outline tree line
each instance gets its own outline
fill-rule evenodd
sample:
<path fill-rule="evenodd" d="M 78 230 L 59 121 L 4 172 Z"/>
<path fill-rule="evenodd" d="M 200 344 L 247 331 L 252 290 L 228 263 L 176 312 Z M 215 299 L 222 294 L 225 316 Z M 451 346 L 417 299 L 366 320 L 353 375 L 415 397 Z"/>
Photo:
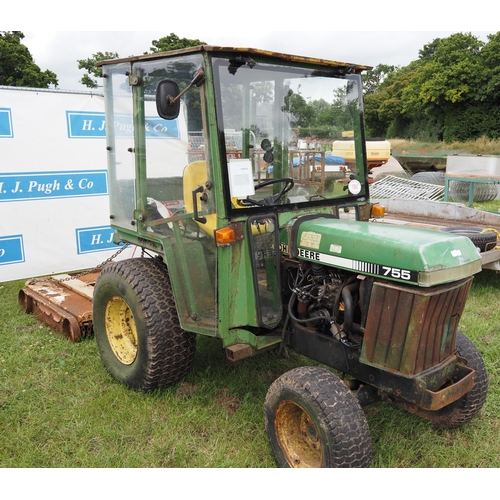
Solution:
<path fill-rule="evenodd" d="M 470 140 L 482 137 L 497 139 L 500 135 L 500 32 L 488 35 L 486 43 L 469 33 L 456 33 L 446 38 L 438 38 L 423 47 L 419 52 L 418 59 L 403 67 L 379 65 L 364 75 L 365 99 L 365 121 L 368 135 L 445 142 Z"/>
<path fill-rule="evenodd" d="M 420 50 L 417 59 L 403 67 L 381 64 L 363 74 L 365 123 L 368 136 L 375 137 L 417 139 L 424 141 L 461 141 L 484 137 L 495 139 L 500 138 L 500 32 L 488 36 L 488 41 L 484 42 L 470 33 L 455 33 L 446 38 L 437 38 Z M 22 42 L 24 35 L 19 31 L 0 31 L 0 85 L 7 85 L 46 88 L 58 85 L 57 75 L 49 70 L 42 71 L 35 63 L 28 49 Z M 309 129 L 312 134 L 330 130 L 328 121 L 331 114 L 326 102 L 297 102 L 293 105 L 296 117 L 304 130 Z M 99 52 L 86 59 L 77 61 L 79 69 L 85 70 L 80 82 L 90 88 L 97 88 L 101 72 L 94 64 L 101 60 L 119 58 L 118 52 Z M 206 43 L 199 40 L 181 38 L 173 33 L 165 37 L 152 41 L 149 51 L 144 54 L 185 48 Z"/>

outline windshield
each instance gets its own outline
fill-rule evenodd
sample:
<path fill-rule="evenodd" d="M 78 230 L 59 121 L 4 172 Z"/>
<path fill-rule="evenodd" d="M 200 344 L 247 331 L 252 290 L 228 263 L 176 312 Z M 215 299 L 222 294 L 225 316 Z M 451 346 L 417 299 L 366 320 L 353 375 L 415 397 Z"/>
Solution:
<path fill-rule="evenodd" d="M 359 75 L 340 76 L 338 68 L 315 69 L 262 63 L 240 57 L 237 61 L 218 58 L 214 62 L 214 74 L 216 86 L 220 134 L 225 138 L 220 155 L 227 160 L 227 187 L 231 201 L 230 208 L 254 208 L 260 206 L 319 204 L 327 200 L 364 197 L 365 191 L 364 147 L 362 137 L 361 79 Z"/>

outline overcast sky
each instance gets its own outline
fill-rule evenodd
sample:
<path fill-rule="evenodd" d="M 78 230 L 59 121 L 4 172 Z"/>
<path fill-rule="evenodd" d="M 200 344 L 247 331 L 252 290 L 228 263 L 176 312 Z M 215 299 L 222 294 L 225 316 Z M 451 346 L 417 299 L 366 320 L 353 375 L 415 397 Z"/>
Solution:
<path fill-rule="evenodd" d="M 396 0 L 357 0 L 353 2 L 334 0 L 295 1 L 271 0 L 204 0 L 127 2 L 114 0 L 93 0 L 65 5 L 60 2 L 23 0 L 2 10 L 2 30 L 21 30 L 25 36 L 23 41 L 30 51 L 37 65 L 43 70 L 49 69 L 58 75 L 60 89 L 87 90 L 79 82 L 84 73 L 78 69 L 77 59 L 87 59 L 97 52 L 116 52 L 122 57 L 141 54 L 150 50 L 152 40 L 174 33 L 181 38 L 198 39 L 208 44 L 257 48 L 293 54 L 331 59 L 372 66 L 383 64 L 404 66 L 417 59 L 419 50 L 436 38 L 444 38 L 455 32 L 471 32 L 486 42 L 486 34 L 499 31 L 490 0 L 476 0 L 467 4 L 422 0 L 410 4 Z"/>
<path fill-rule="evenodd" d="M 237 32 L 230 32 L 200 27 L 169 27 L 162 31 L 23 31 L 25 37 L 23 41 L 30 51 L 36 63 L 43 71 L 48 69 L 57 74 L 60 89 L 71 90 L 89 90 L 78 82 L 84 74 L 83 70 L 79 70 L 77 60 L 90 58 L 95 52 L 116 52 L 122 57 L 142 54 L 150 49 L 152 41 L 168 35 L 173 32 L 181 38 L 199 39 L 211 45 L 220 45 L 257 48 L 300 55 L 330 59 L 372 66 L 383 64 L 404 66 L 417 59 L 419 50 L 437 38 L 446 38 L 456 31 L 286 31 L 262 31 L 243 28 Z M 470 31 L 476 36 L 486 42 L 489 31 Z"/>

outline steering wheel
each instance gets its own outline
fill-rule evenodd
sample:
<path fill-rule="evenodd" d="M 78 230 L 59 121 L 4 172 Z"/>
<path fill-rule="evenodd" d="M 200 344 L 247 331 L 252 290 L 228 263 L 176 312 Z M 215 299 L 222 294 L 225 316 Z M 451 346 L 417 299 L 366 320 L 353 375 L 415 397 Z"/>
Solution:
<path fill-rule="evenodd" d="M 293 188 L 294 184 L 293 178 L 287 177 L 282 178 L 270 179 L 260 183 L 256 185 L 254 189 L 257 190 L 270 185 L 278 183 L 285 183 L 281 190 L 277 193 L 273 195 L 267 197 L 261 200 L 256 200 L 248 198 L 248 197 L 240 202 L 246 206 L 254 205 L 263 206 L 270 206 L 275 204 L 282 196 Z"/>

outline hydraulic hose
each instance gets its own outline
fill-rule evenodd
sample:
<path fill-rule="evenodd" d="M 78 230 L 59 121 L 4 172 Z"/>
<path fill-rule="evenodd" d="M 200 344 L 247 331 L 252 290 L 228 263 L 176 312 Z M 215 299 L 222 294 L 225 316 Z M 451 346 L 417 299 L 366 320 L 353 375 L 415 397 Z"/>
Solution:
<path fill-rule="evenodd" d="M 331 321 L 330 315 L 326 316 L 321 316 L 303 319 L 297 318 L 293 313 L 293 307 L 296 301 L 297 297 L 296 292 L 293 292 L 288 304 L 288 313 L 293 320 L 300 324 L 313 323 L 319 321 Z"/>
<path fill-rule="evenodd" d="M 354 308 L 355 306 L 353 296 L 353 292 L 359 291 L 359 283 L 355 282 L 348 285 L 344 286 L 341 293 L 344 303 L 344 318 L 343 329 L 348 335 L 354 331 L 358 333 L 362 333 L 362 329 L 360 325 L 354 323 Z"/>

